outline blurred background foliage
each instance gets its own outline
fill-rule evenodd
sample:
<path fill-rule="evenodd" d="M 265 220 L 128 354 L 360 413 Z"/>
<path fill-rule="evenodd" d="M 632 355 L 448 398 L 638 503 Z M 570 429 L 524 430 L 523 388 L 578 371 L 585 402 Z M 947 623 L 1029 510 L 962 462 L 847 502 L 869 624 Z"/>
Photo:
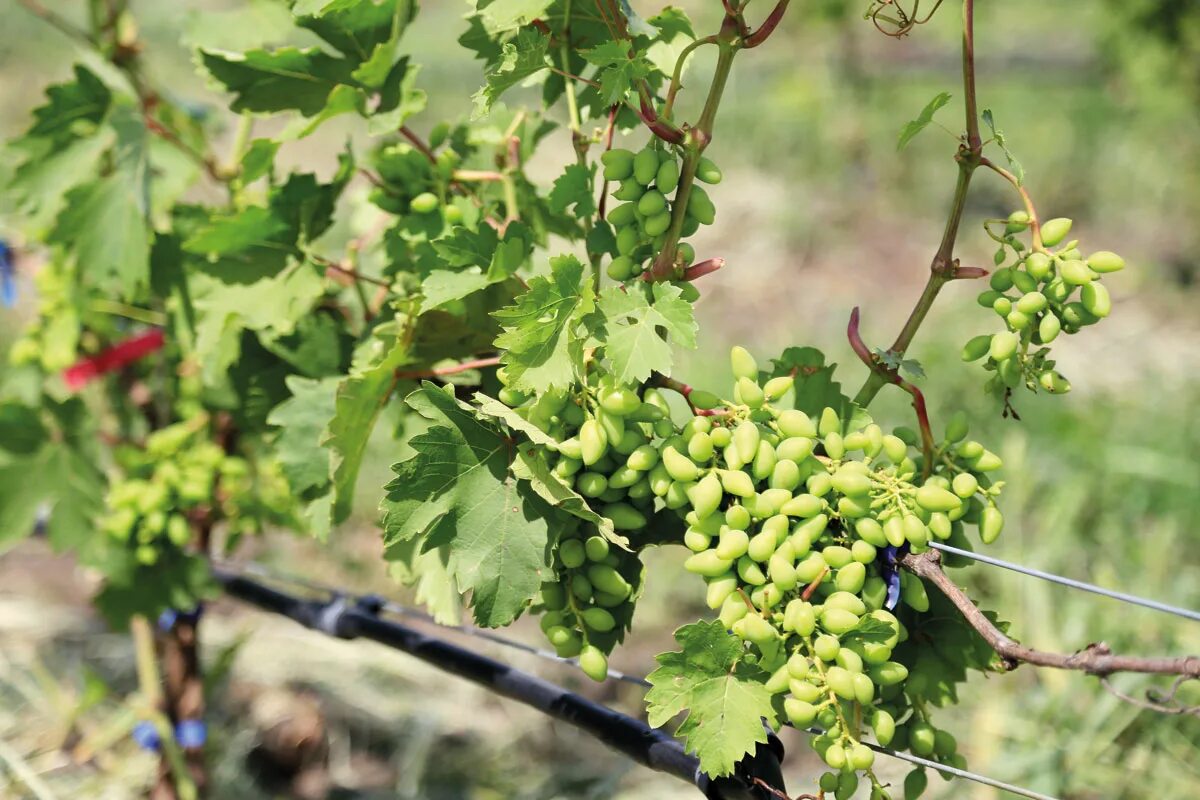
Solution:
<path fill-rule="evenodd" d="M 1011 0 L 978 4 L 979 95 L 1027 173 L 1027 186 L 1044 216 L 1072 216 L 1085 250 L 1116 249 L 1134 266 L 1112 280 L 1116 305 L 1109 321 L 1057 346 L 1061 367 L 1076 387 L 1067 397 L 1022 397 L 1013 421 L 981 389 L 983 372 L 957 359 L 962 342 L 997 325 L 973 300 L 979 286 L 951 284 L 915 343 L 935 424 L 963 408 L 1006 461 L 1006 531 L 992 553 L 1029 565 L 1197 609 L 1200 599 L 1200 288 L 1200 3 L 1175 0 L 1088 0 L 1069 4 Z M 776 38 L 738 60 L 711 148 L 728 178 L 711 192 L 719 210 L 717 224 L 696 240 L 700 257 L 722 256 L 730 266 L 703 284 L 701 348 L 684 357 L 679 377 L 713 388 L 727 381 L 722 353 L 737 341 L 765 358 L 792 344 L 817 345 L 845 367 L 840 378 L 851 392 L 865 376 L 843 340 L 846 317 L 859 304 L 869 345 L 887 346 L 919 292 L 952 194 L 954 138 L 961 126 L 958 9 L 951 2 L 904 40 L 887 39 L 864 20 L 862 0 L 796 0 Z M 206 624 L 214 688 L 213 737 L 218 797 L 586 798 L 694 797 L 695 792 L 621 761 L 596 743 L 472 687 L 370 646 L 331 644 L 287 625 L 223 607 Z M 85 615 L 88 578 L 33 543 L 0 558 L 0 797 L 135 797 L 155 767 L 125 736 L 132 717 L 120 698 L 135 683 L 128 644 Z M 1159 715 L 1116 701 L 1093 678 L 1027 668 L 973 683 L 948 717 L 974 769 L 1066 799 L 1185 798 L 1200 794 L 1200 717 Z M 1019 639 L 1036 647 L 1069 651 L 1103 639 L 1117 650 L 1147 654 L 1200 652 L 1200 628 L 1191 623 L 979 566 L 954 573 L 986 605 L 999 610 Z M 193 65 L 190 45 L 238 49 L 272 37 L 281 17 L 274 0 L 145 0 L 134 3 L 155 77 L 204 114 L 221 114 Z M 270 539 L 257 545 L 262 559 L 357 588 L 395 591 L 382 571 L 372 511 L 397 445 L 380 435 L 362 479 L 360 514 L 325 547 Z M 0 38 L 0 133 L 7 137 L 23 129 L 46 84 L 66 77 L 77 54 L 72 43 L 6 0 Z M 431 102 L 415 128 L 467 116 L 480 67 L 450 41 L 465 29 L 462 0 L 428 0 L 407 39 Z M 678 569 L 679 553 L 659 552 L 631 643 L 614 658 L 618 668 L 644 673 L 676 625 L 703 613 L 699 583 Z M 976 179 L 959 250 L 963 263 L 989 265 L 991 249 L 979 223 L 1016 207 L 1010 187 L 982 172 Z M 346 136 L 365 144 L 359 132 L 333 125 L 285 152 L 311 169 L 328 173 Z M 287 766 L 272 760 L 270 738 L 300 725 L 324 744 L 308 764 Z M 931 127 L 902 152 L 895 150 L 899 128 L 941 90 L 956 96 Z M 809 786 L 819 767 L 799 735 L 788 739 L 790 785 Z M 881 422 L 906 425 L 911 414 L 899 393 L 885 392 L 871 412 Z M 581 686 L 576 675 L 549 675 L 636 711 L 641 699 L 622 688 Z M 931 796 L 975 799 L 1000 796 L 986 787 L 933 780 Z M 719 3 L 685 0 L 699 31 L 714 27 Z M 548 180 L 570 151 L 565 134 L 541 155 Z M 21 308 L 0 313 L 0 341 L 6 341 L 22 320 Z M 1137 695 L 1155 682 L 1126 675 L 1114 683 Z M 68 19 L 83 12 L 75 0 L 45 0 Z M 41 775 L 37 792 L 12 776 Z M 22 276 L 23 307 L 32 291 L 27 268 Z M 634 0 L 633 7 L 649 15 L 657 4 Z M 887 774 L 898 783 L 906 770 L 893 764 Z M 711 63 L 694 65 L 696 84 Z"/>

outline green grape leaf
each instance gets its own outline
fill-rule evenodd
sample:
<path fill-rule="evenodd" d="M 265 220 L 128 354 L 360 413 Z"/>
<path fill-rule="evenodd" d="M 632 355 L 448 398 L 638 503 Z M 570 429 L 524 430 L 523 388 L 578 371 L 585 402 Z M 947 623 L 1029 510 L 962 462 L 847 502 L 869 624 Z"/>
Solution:
<path fill-rule="evenodd" d="M 494 0 L 479 11 L 478 17 L 487 33 L 493 35 L 523 28 L 543 16 L 555 0 Z"/>
<path fill-rule="evenodd" d="M 22 403 L 11 401 L 0 402 L 0 449 L 16 455 L 28 455 L 37 451 L 47 440 L 48 432 L 36 409 Z"/>
<path fill-rule="evenodd" d="M 531 445 L 525 444 L 518 448 L 518 458 L 512 466 L 514 475 L 523 480 L 528 481 L 531 487 L 542 499 L 565 512 L 595 525 L 599 533 L 611 542 L 627 550 L 631 549 L 629 539 L 616 531 L 611 520 L 592 510 L 585 499 L 566 482 L 557 476 L 546 462 L 544 455 Z"/>
<path fill-rule="evenodd" d="M 568 165 L 563 174 L 556 179 L 548 198 L 548 207 L 553 214 L 563 214 L 571 208 L 574 216 L 580 220 L 594 215 L 597 211 L 594 195 L 594 179 L 596 168 L 594 163 L 586 166 L 577 163 Z"/>
<path fill-rule="evenodd" d="M 913 139 L 931 123 L 936 112 L 946 105 L 952 97 L 951 93 L 942 92 L 934 97 L 922 110 L 918 117 L 906 123 L 899 134 L 897 150 L 903 150 L 908 144 Z"/>
<path fill-rule="evenodd" d="M 634 91 L 636 82 L 647 77 L 653 69 L 653 65 L 639 54 L 631 56 L 629 43 L 624 41 L 609 41 L 582 53 L 588 62 L 600 67 L 598 75 L 602 100 L 607 105 L 615 105 L 623 103 L 630 93 Z"/>
<path fill-rule="evenodd" d="M 726 631 L 720 621 L 698 622 L 681 627 L 674 633 L 681 650 L 656 656 L 659 666 L 647 677 L 652 686 L 646 695 L 650 725 L 660 727 L 680 713 L 687 712 L 686 718 L 676 731 L 676 735 L 684 739 L 688 751 L 697 754 L 704 773 L 717 777 L 731 774 L 738 762 L 758 744 L 768 741 L 763 720 L 774 727 L 777 719 L 771 696 L 764 684 L 767 675 L 760 669 L 744 662 L 746 652 L 740 639 Z"/>
<path fill-rule="evenodd" d="M 132 296 L 140 287 L 148 284 L 149 270 L 150 231 L 147 223 L 140 172 L 122 169 L 96 181 L 82 185 L 68 193 L 65 207 L 50 236 L 51 240 L 70 246 L 79 255 L 81 267 L 85 273 L 115 279 L 124 296 Z"/>
<path fill-rule="evenodd" d="M 404 125 L 410 117 L 424 110 L 427 104 L 427 93 L 416 87 L 416 80 L 420 70 L 419 66 L 411 64 L 407 56 L 398 60 L 385 79 L 379 93 L 379 101 L 368 120 L 368 134 L 379 136 L 392 133 Z"/>
<path fill-rule="evenodd" d="M 240 53 L 220 50 L 200 50 L 200 59 L 207 71 L 235 97 L 230 108 L 237 113 L 245 111 L 268 113 L 295 110 L 306 116 L 313 116 L 325 110 L 331 92 L 339 85 L 353 83 L 352 64 L 316 48 L 284 47 L 269 51 L 259 49 Z"/>
<path fill-rule="evenodd" d="M 124 629 L 135 614 L 156 618 L 168 609 L 191 609 L 202 601 L 219 596 L 219 590 L 212 579 L 211 569 L 207 559 L 174 550 L 166 550 L 154 565 L 145 566 L 135 561 L 131 547 L 109 547 L 103 560 L 97 564 L 105 576 L 104 586 L 93 601 L 97 609 L 113 628 Z"/>
<path fill-rule="evenodd" d="M 52 86 L 46 90 L 47 102 L 33 111 L 34 122 L 25 135 L 24 140 L 39 138 L 50 140 L 59 146 L 79 136 L 81 128 L 86 130 L 86 125 L 99 126 L 109 112 L 113 99 L 112 93 L 102 80 L 86 67 L 76 64 L 73 69 L 74 81 Z"/>
<path fill-rule="evenodd" d="M 339 381 L 335 378 L 315 380 L 293 375 L 285 380 L 292 397 L 275 407 L 267 418 L 267 424 L 280 428 L 274 443 L 275 454 L 292 490 L 299 495 L 308 495 L 326 488 L 331 481 L 330 452 L 320 445 L 330 421 L 336 414 L 336 393 Z"/>
<path fill-rule="evenodd" d="M 13 147 L 26 153 L 27 157 L 16 170 L 4 191 L 13 197 L 16 205 L 27 216 L 32 227 L 38 230 L 48 227 L 65 204 L 67 193 L 99 172 L 101 159 L 115 143 L 115 136 L 111 128 L 104 126 L 94 136 L 73 139 L 57 145 L 50 139 L 35 138 L 19 142 Z"/>
<path fill-rule="evenodd" d="M 488 627 L 506 625 L 516 618 L 534 597 L 548 568 L 551 509 L 525 483 L 516 479 L 509 469 L 516 452 L 512 441 L 478 420 L 474 414 L 440 388 L 428 383 L 405 399 L 407 404 L 433 425 L 409 441 L 416 455 L 394 467 L 397 476 L 388 486 L 383 508 L 386 547 L 411 538 L 422 538 L 422 552 L 445 546 L 450 567 L 462 591 L 470 593 L 475 622 Z"/>
<path fill-rule="evenodd" d="M 981 113 L 981 118 L 991 132 L 994 139 L 1004 154 L 1017 182 L 1018 186 L 1023 185 L 1025 175 L 1023 166 L 1014 156 L 1009 149 L 1004 134 L 995 127 L 993 112 L 989 109 L 984 109 Z"/>
<path fill-rule="evenodd" d="M 243 185 L 251 183 L 263 177 L 269 177 L 272 173 L 275 158 L 281 143 L 276 140 L 259 138 L 253 141 L 247 149 L 241 160 L 241 172 L 239 178 Z"/>
<path fill-rule="evenodd" d="M 473 95 L 474 105 L 472 119 L 478 119 L 488 113 L 494 104 L 503 93 L 549 67 L 547 56 L 550 38 L 534 29 L 521 29 L 516 42 L 504 42 L 499 60 L 486 74 L 484 86 Z"/>
<path fill-rule="evenodd" d="M 462 621 L 462 603 L 457 582 L 449 567 L 449 548 L 441 547 L 422 552 L 420 548 L 422 542 L 417 538 L 397 540 L 388 547 L 384 557 L 390 562 L 389 575 L 400 584 L 415 586 L 416 600 L 424 606 L 440 625 L 459 625 Z"/>
<path fill-rule="evenodd" d="M 654 39 L 645 52 L 646 59 L 659 71 L 667 75 L 671 74 L 682 52 L 696 37 L 690 20 L 684 10 L 674 7 L 668 7 L 649 19 L 650 32 L 646 34 Z M 690 60 L 685 66 L 685 71 L 690 65 Z"/>
<path fill-rule="evenodd" d="M 594 309 L 595 301 L 590 280 L 585 280 L 585 266 L 574 256 L 562 255 L 551 259 L 551 277 L 537 276 L 529 280 L 527 291 L 516 298 L 515 303 L 492 313 L 505 330 L 495 340 L 496 347 L 503 351 L 502 359 L 508 370 L 511 386 L 518 389 L 543 389 L 568 385 L 576 376 L 576 358 L 572 351 L 573 328 L 581 316 Z"/>
<path fill-rule="evenodd" d="M 628 0 L 620 0 L 620 11 L 626 20 L 629 33 L 634 36 L 655 36 L 658 32 L 655 26 L 642 19 L 631 6 Z"/>
<path fill-rule="evenodd" d="M 299 25 L 310 30 L 341 52 L 357 66 L 353 76 L 363 85 L 377 87 L 383 82 L 394 60 L 397 42 L 416 12 L 414 0 L 300 0 L 292 7 Z"/>
<path fill-rule="evenodd" d="M 551 446 L 557 443 L 554 438 L 520 415 L 513 409 L 496 399 L 478 391 L 473 398 L 478 413 L 503 423 L 513 430 L 522 433 L 533 443 L 545 446 Z"/>
<path fill-rule="evenodd" d="M 925 372 L 919 361 L 914 359 L 907 359 L 893 351 L 880 348 L 875 348 L 873 352 L 883 365 L 894 371 L 902 371 L 914 379 L 925 378 Z"/>
<path fill-rule="evenodd" d="M 321 443 L 330 450 L 335 499 L 332 511 L 332 520 L 336 523 L 344 521 L 351 513 L 355 486 L 368 441 L 381 411 L 390 399 L 397 381 L 395 371 L 409 360 L 408 346 L 402 341 L 387 344 L 378 340 L 382 353 L 375 361 L 354 371 L 339 383 L 335 399 L 335 413 L 329 422 L 327 432 Z"/>
<path fill-rule="evenodd" d="M 692 305 L 682 298 L 682 289 L 669 283 L 653 283 L 653 301 L 648 301 L 640 287 L 624 291 L 616 286 L 605 290 L 599 299 L 599 308 L 607 322 L 607 340 L 605 352 L 612 365 L 613 376 L 622 383 L 639 383 L 646 380 L 654 370 L 669 376 L 673 363 L 671 343 L 693 349 L 696 345 L 697 326 Z"/>
<path fill-rule="evenodd" d="M 872 422 L 869 415 L 842 392 L 841 384 L 833 379 L 837 363 L 825 364 L 825 354 L 813 347 L 789 347 L 778 358 L 772 360 L 772 369 L 768 378 L 789 375 L 794 376 L 794 407 L 817 419 L 825 407 L 833 408 L 839 415 L 847 432 L 861 429 Z"/>

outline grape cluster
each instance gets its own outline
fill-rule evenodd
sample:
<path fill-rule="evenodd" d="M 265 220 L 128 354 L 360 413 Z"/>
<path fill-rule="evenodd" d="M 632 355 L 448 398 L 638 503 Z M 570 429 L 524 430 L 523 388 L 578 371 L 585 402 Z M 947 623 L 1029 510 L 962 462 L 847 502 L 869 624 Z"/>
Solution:
<path fill-rule="evenodd" d="M 66 368 L 74 362 L 80 337 L 80 322 L 72 292 L 81 291 L 73 286 L 70 278 L 57 269 L 40 269 L 35 274 L 34 280 L 37 292 L 37 315 L 9 350 L 9 361 L 15 365 L 38 364 L 48 372 L 56 372 Z"/>
<path fill-rule="evenodd" d="M 203 435 L 207 428 L 186 421 L 157 430 L 148 437 L 144 449 L 120 452 L 125 477 L 110 486 L 107 499 L 108 510 L 101 523 L 101 531 L 132 548 L 136 561 L 145 567 L 158 563 L 166 550 L 185 550 L 192 539 L 189 515 L 203 509 L 227 521 L 231 537 L 258 531 L 264 519 L 284 519 L 290 514 L 293 502 L 284 475 L 270 462 L 262 462 L 254 472 L 246 459 L 226 454 L 222 448 Z"/>
<path fill-rule="evenodd" d="M 642 582 L 642 564 L 634 553 L 617 548 L 596 532 L 581 535 L 582 525 L 561 533 L 556 551 L 555 580 L 543 583 L 535 607 L 542 612 L 540 626 L 560 657 L 578 657 L 581 668 L 590 677 L 599 682 L 607 676 L 607 655 L 620 640 L 631 624 L 635 600 Z"/>
<path fill-rule="evenodd" d="M 1073 222 L 1066 218 L 1051 219 L 1040 226 L 1042 248 L 1028 252 L 1017 236 L 1031 227 L 1028 214 L 1019 210 L 1008 217 L 1002 235 L 991 234 L 1002 243 L 996 255 L 997 265 L 1003 264 L 1010 250 L 1018 258 L 1011 266 L 1003 266 L 991 275 L 990 289 L 979 295 L 978 302 L 1003 317 L 1007 329 L 997 334 L 974 336 L 963 349 L 963 360 L 972 361 L 987 357 L 987 367 L 996 372 L 988 387 L 1000 393 L 1024 385 L 1058 395 L 1070 390 L 1070 382 L 1056 370 L 1047 346 L 1062 332 L 1073 334 L 1109 315 L 1112 301 L 1106 287 L 1099 281 L 1102 275 L 1123 269 L 1126 262 L 1118 255 L 1108 251 L 1094 252 L 1084 260 L 1075 240 L 1063 243 Z"/>
<path fill-rule="evenodd" d="M 607 276 L 622 283 L 640 276 L 664 244 L 674 211 L 673 195 L 680 183 L 680 159 L 675 150 L 656 139 L 636 154 L 630 150 L 616 149 L 605 152 L 602 157 L 605 179 L 619 183 L 612 196 L 622 203 L 608 211 L 607 218 L 614 228 L 618 255 L 607 267 Z M 712 224 L 715 218 L 715 206 L 703 188 L 693 184 L 687 194 L 687 206 L 680 233 L 681 237 L 693 236 L 701 224 Z M 715 184 L 721 180 L 721 172 L 710 159 L 700 156 L 694 176 L 704 183 Z M 677 247 L 677 266 L 688 266 L 695 258 L 694 249 L 686 242 Z"/>
<path fill-rule="evenodd" d="M 443 202 L 448 185 L 461 161 L 460 155 L 452 147 L 441 150 L 433 160 L 407 143 L 395 143 L 376 153 L 375 168 L 384 185 L 372 189 L 370 200 L 375 206 L 398 215 L 409 215 L 436 220 L 435 214 L 439 212 L 445 224 L 453 225 L 463 221 L 462 210 L 454 204 Z"/>
<path fill-rule="evenodd" d="M 679 508 L 688 501 L 678 488 L 672 489 L 672 482 L 660 464 L 658 441 L 675 433 L 665 398 L 654 387 L 641 390 L 618 385 L 609 376 L 600 377 L 576 393 L 554 389 L 542 393 L 535 398 L 506 386 L 499 393 L 500 400 L 557 441 L 554 451 L 548 454 L 554 474 L 595 505 L 599 512 L 611 520 L 618 531 L 637 531 L 645 528 L 656 497 L 662 497 L 669 507 Z M 502 384 L 508 380 L 503 367 L 497 372 Z"/>
<path fill-rule="evenodd" d="M 852 795 L 864 771 L 877 798 L 888 796 L 871 771 L 874 753 L 861 742 L 868 728 L 881 745 L 901 743 L 919 754 L 957 761 L 953 747 L 928 724 L 923 707 L 908 704 L 904 692 L 911 666 L 893 659 L 893 649 L 907 638 L 907 630 L 893 611 L 900 602 L 917 612 L 929 611 L 930 602 L 921 579 L 895 569 L 896 550 L 923 551 L 931 539 L 964 538 L 964 523 L 977 524 L 982 539 L 990 543 L 1000 532 L 1004 521 L 994 501 L 1002 486 L 987 475 L 1001 465 L 998 456 L 966 437 L 966 426 L 956 418 L 927 466 L 911 448 L 912 433 L 888 434 L 872 422 L 854 431 L 827 407 L 816 422 L 801 411 L 773 406 L 792 386 L 789 376 L 761 380 L 753 356 L 735 347 L 731 358 L 736 379 L 733 402 L 723 403 L 719 412 L 701 411 L 661 447 L 664 467 L 688 497 L 684 543 L 693 553 L 684 566 L 707 580 L 707 602 L 728 629 L 745 641 L 769 677 L 767 689 L 780 696 L 786 719 L 802 728 L 817 722 L 826 731 L 812 743 L 833 771 L 822 779 L 822 787 L 842 798 Z"/>

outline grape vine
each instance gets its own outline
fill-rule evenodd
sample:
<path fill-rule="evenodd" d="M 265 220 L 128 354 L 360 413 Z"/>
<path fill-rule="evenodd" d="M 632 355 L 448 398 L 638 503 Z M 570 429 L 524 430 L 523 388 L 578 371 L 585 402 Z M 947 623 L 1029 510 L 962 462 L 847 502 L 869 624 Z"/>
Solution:
<path fill-rule="evenodd" d="M 731 775 L 773 726 L 820 727 L 811 744 L 829 767 L 813 790 L 839 798 L 921 796 L 923 768 L 894 788 L 876 776 L 871 741 L 959 767 L 966 763 L 935 710 L 955 702 L 967 674 L 1015 667 L 1006 623 L 949 592 L 929 544 L 990 545 L 1002 532 L 1000 460 L 957 414 L 935 430 L 919 388 L 901 375 L 907 350 L 946 283 L 989 277 L 978 303 L 1000 315 L 1005 329 L 970 339 L 963 360 L 983 360 L 990 388 L 1013 414 L 1013 389 L 1066 393 L 1049 345 L 1110 315 L 1113 303 L 1101 277 L 1126 266 L 1116 253 L 1081 251 L 1066 218 L 1041 220 L 1005 140 L 976 101 L 974 2 L 962 2 L 964 131 L 957 144 L 955 198 L 922 295 L 892 346 L 870 351 L 851 316 L 849 340 L 870 374 L 851 399 L 817 349 L 794 346 L 767 363 L 733 346 L 731 390 L 723 396 L 691 387 L 675 375 L 675 349 L 697 347 L 695 310 L 705 276 L 727 264 L 688 240 L 718 215 L 707 189 L 723 179 L 709 148 L 733 63 L 745 51 L 774 44 L 789 5 L 724 1 L 718 30 L 704 36 L 673 6 L 645 20 L 618 0 L 497 0 L 473 4 L 458 42 L 482 67 L 483 85 L 450 120 L 430 120 L 420 74 L 404 45 L 421 21 L 415 0 L 290 0 L 284 19 L 255 25 L 242 52 L 200 46 L 196 61 L 231 113 L 189 107 L 153 82 L 128 2 L 90 0 L 87 30 L 27 0 L 21 4 L 92 52 L 48 96 L 12 149 L 22 156 L 7 194 L 19 213 L 21 269 L 39 259 L 34 317 L 12 351 L 0 401 L 4 480 L 20 475 L 21 496 L 0 498 L 6 523 L 25 532 L 47 508 L 50 539 L 105 575 L 98 605 L 114 624 L 195 607 L 215 591 L 206 558 L 234 551 L 242 538 L 279 527 L 331 540 L 353 511 L 361 463 L 382 418 L 404 454 L 380 497 L 385 558 L 440 620 L 469 607 L 478 625 L 498 627 L 535 613 L 550 644 L 601 681 L 649 579 L 641 558 L 649 547 L 679 546 L 713 616 L 678 629 L 678 650 L 659 656 L 646 700 L 651 725 L 682 719 L 676 731 L 710 776 Z M 980 167 L 1008 183 L 1022 207 L 983 228 L 999 246 L 991 273 L 954 257 L 972 178 Z M 287 152 L 331 119 L 354 117 L 366 134 L 315 172 L 286 170 Z M 872 420 L 867 407 L 889 383 L 913 396 L 915 427 Z M 935 14 L 874 2 L 866 15 L 885 34 L 904 37 Z M 164 762 L 158 797 L 184 797 L 204 782 L 193 757 L 188 775 Z M 548 186 L 528 166 L 557 142 L 571 151 Z M 902 133 L 902 144 L 924 129 L 950 96 L 941 94 Z M 683 82 L 690 65 L 716 51 L 707 88 Z M 190 714 L 167 694 L 163 711 L 178 725 Z M 1115 668 L 1159 672 L 1134 658 Z M 999 167 L 984 152 L 1001 151 L 1014 169 Z M 300 30 L 321 45 L 290 45 Z M 287 119 L 263 135 L 262 117 Z M 228 25 L 250 24 L 233 10 Z"/>

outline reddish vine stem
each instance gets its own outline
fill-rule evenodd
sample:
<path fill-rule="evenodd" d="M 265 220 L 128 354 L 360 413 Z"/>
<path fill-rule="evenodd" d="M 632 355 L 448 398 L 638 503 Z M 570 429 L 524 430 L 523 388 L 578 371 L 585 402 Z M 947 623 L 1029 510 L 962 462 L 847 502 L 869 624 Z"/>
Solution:
<path fill-rule="evenodd" d="M 643 80 L 639 86 L 639 115 L 643 122 L 655 136 L 669 143 L 679 145 L 683 143 L 685 138 L 682 130 L 673 124 L 661 118 L 655 109 L 647 86 Z"/>
<path fill-rule="evenodd" d="M 432 150 L 420 137 L 407 126 L 400 126 L 399 133 L 406 139 L 432 163 L 436 164 L 437 159 Z"/>
<path fill-rule="evenodd" d="M 761 45 L 774 31 L 782 19 L 788 7 L 790 0 L 780 0 L 760 27 L 755 31 L 744 38 L 743 46 L 748 49 Z"/>
<path fill-rule="evenodd" d="M 1052 668 L 1080 671 L 1093 675 L 1104 676 L 1118 672 L 1127 672 L 1186 676 L 1190 678 L 1200 678 L 1200 656 L 1160 657 L 1133 657 L 1114 654 L 1105 643 L 1093 643 L 1073 654 L 1061 654 L 1036 650 L 1017 643 L 997 628 L 966 594 L 941 568 L 939 552 L 931 550 L 919 555 L 907 554 L 899 562 L 912 573 L 932 583 L 958 610 L 966 621 L 1000 655 L 1006 669 L 1011 670 L 1023 663 Z"/>
<path fill-rule="evenodd" d="M 1030 228 L 1032 236 L 1032 244 L 1035 251 L 1043 249 L 1039 216 L 1028 192 L 1022 184 L 1013 173 L 1001 167 L 985 157 L 981 157 L 978 164 L 993 171 L 1010 183 L 1020 196 L 1025 207 L 1026 212 L 1030 218 Z"/>
<path fill-rule="evenodd" d="M 829 567 L 825 566 L 815 579 L 805 588 L 801 594 L 801 599 L 807 601 L 811 598 L 823 581 L 829 571 Z"/>
<path fill-rule="evenodd" d="M 915 385 L 903 379 L 897 370 L 882 363 L 878 357 L 870 351 L 862 339 L 859 331 L 860 311 L 856 306 L 851 313 L 847 329 L 847 335 L 852 349 L 868 368 L 888 382 L 895 384 L 912 396 L 912 404 L 917 417 L 921 437 L 924 460 L 923 474 L 926 479 L 932 470 L 935 445 L 926 404 L 923 394 Z"/>
<path fill-rule="evenodd" d="M 441 377 L 453 375 L 472 370 L 496 366 L 500 364 L 500 355 L 478 359 L 444 367 L 419 370 L 397 370 L 394 374 L 397 379 L 415 379 Z"/>
<path fill-rule="evenodd" d="M 386 289 L 390 289 L 391 283 L 386 280 L 364 275 L 355 270 L 317 256 L 310 255 L 309 257 L 321 266 L 325 268 L 327 272 L 333 272 L 344 276 L 354 282 L 359 282 L 371 284 Z"/>
<path fill-rule="evenodd" d="M 609 152 L 612 148 L 615 129 L 616 116 L 620 106 L 616 105 L 611 105 L 609 111 L 607 124 L 604 135 L 604 152 Z M 608 193 L 608 180 L 604 179 L 601 184 L 601 190 L 599 199 L 597 203 L 597 220 L 601 221 L 605 219 Z"/>

